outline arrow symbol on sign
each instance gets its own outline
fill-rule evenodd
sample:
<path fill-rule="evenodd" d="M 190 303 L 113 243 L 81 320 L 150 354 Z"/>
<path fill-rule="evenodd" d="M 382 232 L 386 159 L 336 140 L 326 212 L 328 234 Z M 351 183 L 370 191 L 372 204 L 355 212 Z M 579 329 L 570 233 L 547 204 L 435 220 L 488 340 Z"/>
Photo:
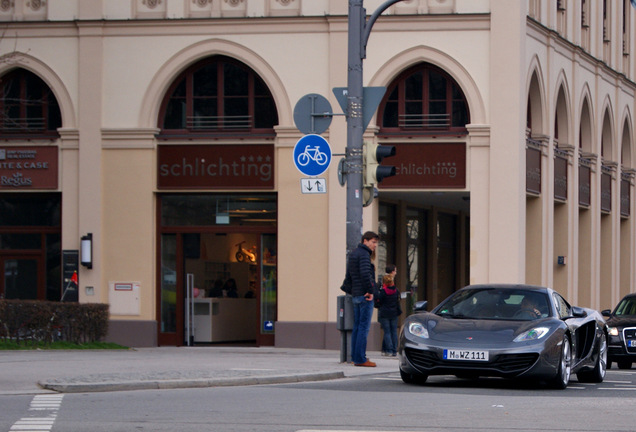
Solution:
<path fill-rule="evenodd" d="M 310 191 L 312 190 L 311 184 L 309 180 L 308 183 L 307 189 Z"/>
<path fill-rule="evenodd" d="M 318 191 L 322 191 L 322 187 L 320 181 L 316 181 L 315 184 L 315 185 L 318 190 Z"/>

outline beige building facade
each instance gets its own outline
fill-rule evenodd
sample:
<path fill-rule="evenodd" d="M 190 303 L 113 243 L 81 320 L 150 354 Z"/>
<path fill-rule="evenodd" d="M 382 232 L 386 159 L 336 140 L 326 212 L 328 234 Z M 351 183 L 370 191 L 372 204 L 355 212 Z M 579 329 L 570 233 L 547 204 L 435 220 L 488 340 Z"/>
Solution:
<path fill-rule="evenodd" d="M 341 113 L 333 88 L 347 86 L 347 0 L 72 0 L 43 2 L 18 0 L 0 3 L 0 20 L 6 28 L 0 41 L 3 116 L 0 131 L 0 265 L 6 270 L 0 291 L 3 297 L 110 303 L 112 320 L 108 339 L 132 346 L 242 342 L 285 347 L 338 348 L 340 338 L 335 322 L 346 257 L 346 195 L 338 180 L 337 161 L 345 152 L 347 132 L 345 116 L 335 116 L 324 136 L 335 156 L 325 174 L 326 193 L 302 193 L 302 175 L 293 162 L 294 145 L 303 135 L 294 124 L 294 105 L 307 94 L 322 94 Z M 633 189 L 636 161 L 633 118 L 636 107 L 636 12 L 627 0 L 405 0 L 390 7 L 373 26 L 364 63 L 364 86 L 388 89 L 365 133 L 365 141 L 396 146 L 397 155 L 384 163 L 396 166 L 398 175 L 381 183 L 378 196 L 364 211 L 364 228 L 382 233 L 376 267 L 380 276 L 388 262 L 397 264 L 399 290 L 410 293 L 404 303 L 425 299 L 433 307 L 458 288 L 471 283 L 506 282 L 552 286 L 574 304 L 601 309 L 613 307 L 623 295 L 636 291 L 636 252 Z M 363 2 L 369 15 L 384 2 L 377 0 Z M 373 327 L 371 348 L 379 348 L 379 327 Z M 79 245 L 90 238 L 91 257 Z"/>

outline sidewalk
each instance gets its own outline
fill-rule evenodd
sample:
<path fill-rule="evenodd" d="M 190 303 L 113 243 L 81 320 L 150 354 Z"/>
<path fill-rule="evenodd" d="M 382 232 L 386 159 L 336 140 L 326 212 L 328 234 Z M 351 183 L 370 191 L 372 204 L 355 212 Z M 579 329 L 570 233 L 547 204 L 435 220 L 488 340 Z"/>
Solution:
<path fill-rule="evenodd" d="M 354 376 L 394 373 L 398 371 L 398 360 L 393 357 L 381 357 L 379 352 L 368 352 L 369 358 L 378 364 L 376 368 L 356 367 L 351 364 L 340 363 L 340 351 L 261 347 L 158 347 L 126 350 L 6 351 L 0 352 L 0 395 L 27 394 L 38 394 L 56 392 L 66 393 L 202 387 L 264 384 L 327 380 Z"/>

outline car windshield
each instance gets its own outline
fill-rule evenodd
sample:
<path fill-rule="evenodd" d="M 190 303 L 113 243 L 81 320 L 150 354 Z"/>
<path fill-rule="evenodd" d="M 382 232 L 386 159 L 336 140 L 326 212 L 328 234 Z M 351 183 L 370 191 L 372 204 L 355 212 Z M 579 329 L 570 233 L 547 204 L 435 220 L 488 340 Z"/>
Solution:
<path fill-rule="evenodd" d="M 628 299 L 623 299 L 618 305 L 616 309 L 614 314 L 617 316 L 636 316 L 636 298 L 630 298 Z"/>
<path fill-rule="evenodd" d="M 440 316 L 458 319 L 484 319 L 507 320 L 532 320 L 549 316 L 548 298 L 547 294 L 538 291 L 518 289 L 484 288 L 459 290 L 436 308 L 435 313 Z"/>

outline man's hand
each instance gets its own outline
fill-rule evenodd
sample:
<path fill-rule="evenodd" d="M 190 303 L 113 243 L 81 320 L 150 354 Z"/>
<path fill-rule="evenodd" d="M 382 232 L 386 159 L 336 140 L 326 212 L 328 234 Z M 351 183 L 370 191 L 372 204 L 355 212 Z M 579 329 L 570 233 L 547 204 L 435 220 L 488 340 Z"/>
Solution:
<path fill-rule="evenodd" d="M 372 301 L 373 299 L 373 294 L 369 293 L 366 293 L 364 296 L 367 302 L 368 301 Z"/>

